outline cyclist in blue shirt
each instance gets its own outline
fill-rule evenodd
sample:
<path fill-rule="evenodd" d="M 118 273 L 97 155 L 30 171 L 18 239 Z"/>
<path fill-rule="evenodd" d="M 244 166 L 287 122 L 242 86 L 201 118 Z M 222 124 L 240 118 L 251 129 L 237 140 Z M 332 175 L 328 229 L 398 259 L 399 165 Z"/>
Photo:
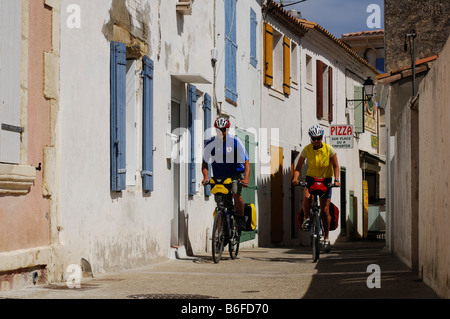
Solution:
<path fill-rule="evenodd" d="M 216 128 L 217 136 L 212 138 L 205 143 L 205 147 L 202 168 L 202 173 L 204 177 L 202 184 L 205 185 L 209 179 L 208 172 L 208 163 L 211 163 L 214 176 L 224 178 L 232 178 L 233 182 L 233 188 L 232 192 L 236 210 L 240 218 L 240 226 L 245 225 L 244 214 L 244 202 L 241 194 L 242 186 L 247 187 L 249 186 L 250 167 L 249 156 L 241 140 L 237 137 L 228 133 L 231 124 L 228 119 L 221 117 L 215 121 L 214 127 Z"/>

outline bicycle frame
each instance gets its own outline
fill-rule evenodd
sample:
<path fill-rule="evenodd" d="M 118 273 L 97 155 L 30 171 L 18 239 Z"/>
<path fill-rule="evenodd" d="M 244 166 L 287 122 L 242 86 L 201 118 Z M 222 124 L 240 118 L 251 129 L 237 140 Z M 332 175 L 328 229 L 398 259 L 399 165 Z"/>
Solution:
<path fill-rule="evenodd" d="M 324 185 L 324 179 L 315 179 L 314 185 L 308 185 L 308 183 L 304 182 L 299 183 L 299 186 L 307 187 L 312 196 L 312 203 L 310 211 L 310 233 L 311 239 L 313 263 L 319 259 L 320 253 L 320 249 L 323 242 L 323 238 L 325 233 L 322 222 L 321 217 L 320 200 L 327 192 L 330 188 L 335 187 L 334 184 Z"/>
<path fill-rule="evenodd" d="M 231 187 L 232 183 L 231 179 L 213 178 L 207 183 L 213 186 L 211 191 L 215 198 L 217 205 L 216 210 L 216 214 L 213 228 L 212 243 L 212 253 L 214 262 L 219 263 L 224 248 L 228 243 L 230 256 L 233 260 L 237 257 L 240 240 L 240 233 L 237 227 L 237 213 L 234 207 L 233 197 L 231 191 Z M 220 217 L 223 215 L 224 218 Z"/>

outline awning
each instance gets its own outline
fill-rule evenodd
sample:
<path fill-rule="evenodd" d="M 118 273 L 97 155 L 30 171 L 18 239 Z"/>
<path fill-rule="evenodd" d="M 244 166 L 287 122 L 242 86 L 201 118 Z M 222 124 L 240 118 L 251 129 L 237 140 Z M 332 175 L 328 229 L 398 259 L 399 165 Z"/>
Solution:
<path fill-rule="evenodd" d="M 172 72 L 171 77 L 183 83 L 198 84 L 212 84 L 212 82 L 204 76 L 200 74 L 196 74 L 178 73 L 173 73 Z"/>
<path fill-rule="evenodd" d="M 386 156 L 375 153 L 372 153 L 365 151 L 360 150 L 360 156 L 362 157 L 366 157 L 384 164 L 386 164 Z"/>

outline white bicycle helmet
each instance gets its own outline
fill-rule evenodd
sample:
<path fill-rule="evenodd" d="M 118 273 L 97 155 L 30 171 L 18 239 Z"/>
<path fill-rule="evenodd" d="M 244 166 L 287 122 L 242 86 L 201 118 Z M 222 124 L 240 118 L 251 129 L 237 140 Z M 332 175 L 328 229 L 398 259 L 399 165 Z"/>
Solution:
<path fill-rule="evenodd" d="M 324 130 L 321 126 L 317 125 L 313 125 L 309 130 L 308 133 L 310 137 L 314 137 L 323 136 L 324 134 Z"/>

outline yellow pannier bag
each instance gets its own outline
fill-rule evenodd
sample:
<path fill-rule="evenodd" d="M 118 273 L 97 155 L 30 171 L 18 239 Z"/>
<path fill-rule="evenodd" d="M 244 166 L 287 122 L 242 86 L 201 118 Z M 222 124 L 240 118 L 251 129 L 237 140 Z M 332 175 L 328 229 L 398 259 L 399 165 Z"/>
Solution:
<path fill-rule="evenodd" d="M 245 204 L 244 212 L 244 216 L 248 217 L 247 218 L 246 227 L 245 231 L 252 231 L 256 229 L 257 223 L 256 209 L 254 204 Z"/>

